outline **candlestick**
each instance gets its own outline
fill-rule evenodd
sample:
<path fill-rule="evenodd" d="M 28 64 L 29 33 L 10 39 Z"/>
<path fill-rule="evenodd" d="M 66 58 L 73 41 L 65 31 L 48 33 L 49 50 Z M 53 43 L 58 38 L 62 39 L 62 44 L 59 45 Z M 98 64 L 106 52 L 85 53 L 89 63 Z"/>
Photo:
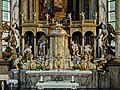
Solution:
<path fill-rule="evenodd" d="M 72 81 L 70 82 L 75 83 L 74 76 L 72 76 Z"/>
<path fill-rule="evenodd" d="M 38 82 L 43 83 L 44 82 L 43 77 L 42 75 L 40 78 L 40 81 Z"/>

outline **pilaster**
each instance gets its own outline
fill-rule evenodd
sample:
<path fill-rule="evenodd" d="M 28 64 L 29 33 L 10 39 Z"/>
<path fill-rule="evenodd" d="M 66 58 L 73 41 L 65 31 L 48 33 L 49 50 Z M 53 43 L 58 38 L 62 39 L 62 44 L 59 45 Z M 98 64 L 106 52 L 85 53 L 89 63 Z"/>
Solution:
<path fill-rule="evenodd" d="M 97 13 L 97 0 L 90 0 L 89 11 L 89 17 L 90 19 L 94 19 L 94 15 L 96 11 Z"/>
<path fill-rule="evenodd" d="M 106 2 L 107 0 L 98 0 L 99 1 L 99 22 L 103 22 L 103 23 L 106 23 L 106 18 L 107 18 L 107 2 Z M 96 0 L 97 1 L 97 0 Z"/>
<path fill-rule="evenodd" d="M 37 57 L 37 53 L 36 44 L 36 36 L 34 36 L 34 57 Z"/>
<path fill-rule="evenodd" d="M 2 52 L 2 0 L 0 0 L 0 61 L 3 61 Z"/>
<path fill-rule="evenodd" d="M 115 23 L 116 27 L 116 32 L 117 36 L 116 37 L 117 42 L 115 46 L 116 46 L 115 49 L 115 53 L 116 57 L 120 57 L 120 50 L 119 52 L 120 48 L 120 0 L 116 0 L 115 8 L 116 20 L 116 25 Z"/>

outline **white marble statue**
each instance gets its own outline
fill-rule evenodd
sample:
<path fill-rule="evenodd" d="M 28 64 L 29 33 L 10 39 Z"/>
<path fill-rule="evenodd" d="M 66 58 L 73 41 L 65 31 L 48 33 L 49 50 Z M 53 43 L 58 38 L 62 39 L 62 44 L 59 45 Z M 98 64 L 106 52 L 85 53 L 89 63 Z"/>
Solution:
<path fill-rule="evenodd" d="M 12 35 L 12 32 L 14 34 L 15 38 L 14 42 L 15 40 L 16 42 L 16 48 L 18 48 L 20 44 L 19 37 L 20 39 L 20 35 L 18 30 L 19 28 L 17 24 L 15 22 L 12 26 L 12 30 L 10 31 L 10 35 Z M 12 40 L 12 42 L 13 42 L 13 41 Z"/>
<path fill-rule="evenodd" d="M 27 46 L 25 50 L 24 51 L 26 58 L 26 60 L 31 60 L 32 56 L 32 46 Z"/>
<path fill-rule="evenodd" d="M 81 15 L 83 20 L 85 19 L 85 14 L 86 13 L 82 12 L 79 14 Z"/>
<path fill-rule="evenodd" d="M 73 41 L 72 41 L 71 45 L 72 44 L 73 55 L 75 55 L 79 56 L 79 45 Z"/>
<path fill-rule="evenodd" d="M 92 52 L 93 54 L 93 49 L 91 45 L 87 44 L 86 46 L 85 44 L 85 55 L 86 61 L 91 62 L 92 58 L 93 60 Z"/>
<path fill-rule="evenodd" d="M 79 64 L 81 59 L 80 55 L 79 51 L 80 53 L 80 45 L 76 42 L 72 41 L 71 45 L 72 43 L 72 48 L 73 54 L 72 52 L 73 55 L 72 56 L 74 63 L 75 63 Z"/>
<path fill-rule="evenodd" d="M 49 19 L 49 14 L 48 13 L 44 15 L 46 16 L 46 21 L 50 20 Z"/>
<path fill-rule="evenodd" d="M 95 17 L 96 20 L 97 18 L 98 13 L 96 11 L 94 15 Z"/>
<path fill-rule="evenodd" d="M 102 21 L 101 24 L 102 22 L 101 27 L 101 32 L 97 38 L 100 39 L 101 43 L 100 45 L 102 53 L 102 54 L 106 54 L 106 50 L 108 45 L 108 32 L 106 24 L 105 25 Z"/>
<path fill-rule="evenodd" d="M 107 48 L 107 44 L 108 38 L 107 39 L 108 33 L 107 28 L 105 24 L 103 24 L 102 27 L 103 28 L 101 34 L 102 32 L 102 39 L 101 37 L 102 41 L 102 48 L 105 49 Z"/>
<path fill-rule="evenodd" d="M 68 16 L 70 20 L 71 22 L 72 20 L 72 16 L 71 18 L 72 13 L 71 13 L 69 14 L 68 15 Z"/>
<path fill-rule="evenodd" d="M 40 41 L 39 48 L 39 55 L 45 55 L 45 46 L 46 42 L 44 41 Z"/>
<path fill-rule="evenodd" d="M 94 64 L 92 62 L 93 58 L 92 53 L 93 55 L 93 47 L 91 45 L 87 44 L 86 46 L 85 44 L 85 62 L 87 66 L 86 65 L 86 69 L 93 69 L 94 68 Z"/>

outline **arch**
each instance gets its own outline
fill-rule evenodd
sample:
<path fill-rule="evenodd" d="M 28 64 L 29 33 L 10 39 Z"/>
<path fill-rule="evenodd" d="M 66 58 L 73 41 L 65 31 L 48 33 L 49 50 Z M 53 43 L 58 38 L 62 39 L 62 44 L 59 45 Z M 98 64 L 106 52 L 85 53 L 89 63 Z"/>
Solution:
<path fill-rule="evenodd" d="M 31 31 L 27 31 L 24 33 L 25 45 L 27 44 L 28 46 L 32 46 L 32 53 L 34 53 L 34 33 Z"/>
<path fill-rule="evenodd" d="M 44 36 L 46 37 L 46 34 L 43 32 L 37 32 L 36 35 L 36 41 L 39 41 L 43 35 Z M 36 42 L 36 46 L 38 43 L 39 42 Z"/>
<path fill-rule="evenodd" d="M 32 32 L 33 35 L 36 36 L 36 32 L 35 34 L 34 30 L 22 30 L 24 31 L 22 35 L 23 35 L 24 37 L 25 33 L 30 32 Z"/>
<path fill-rule="evenodd" d="M 72 41 L 71 44 L 72 45 L 71 48 L 72 48 L 71 54 L 74 56 L 74 55 L 77 55 L 77 56 L 81 54 L 81 51 L 83 51 L 81 50 L 81 46 L 82 46 L 82 33 L 80 31 L 77 31 L 72 34 Z M 76 49 L 73 48 L 76 47 Z M 77 46 L 77 47 L 76 46 Z"/>
<path fill-rule="evenodd" d="M 84 43 L 85 53 L 84 51 L 86 58 L 85 56 L 86 59 L 89 58 L 88 60 L 91 61 L 93 61 L 93 58 L 97 56 L 93 54 L 97 54 L 95 52 L 95 48 L 94 43 L 95 45 L 94 38 L 94 33 L 91 31 L 87 31 L 84 36 Z"/>
<path fill-rule="evenodd" d="M 77 31 L 73 33 L 72 36 L 72 41 L 74 41 L 80 44 L 81 46 L 82 44 L 82 33 L 79 31 Z"/>
<path fill-rule="evenodd" d="M 94 45 L 94 33 L 91 31 L 87 31 L 84 36 L 84 45 L 87 45 L 88 44 L 92 46 Z"/>
<path fill-rule="evenodd" d="M 38 51 L 38 55 L 40 55 L 40 43 L 41 45 L 44 41 L 46 44 L 47 40 L 46 35 L 44 32 L 37 32 L 36 35 L 36 45 L 38 46 L 37 53 Z M 44 51 L 45 49 L 44 54 L 47 54 L 47 49 L 45 47 Z"/>

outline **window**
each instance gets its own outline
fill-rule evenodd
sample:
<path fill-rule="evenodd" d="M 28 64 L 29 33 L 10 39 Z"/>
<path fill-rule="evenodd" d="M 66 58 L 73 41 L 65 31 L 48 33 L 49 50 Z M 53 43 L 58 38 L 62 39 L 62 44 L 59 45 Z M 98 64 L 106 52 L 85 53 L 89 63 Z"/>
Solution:
<path fill-rule="evenodd" d="M 2 22 L 6 22 L 4 21 L 8 22 L 9 26 L 10 24 L 10 0 L 2 0 Z"/>
<path fill-rule="evenodd" d="M 115 30 L 115 0 L 108 0 L 108 23 L 112 25 Z M 110 47 L 109 50 L 110 53 L 115 56 L 115 49 L 114 49 Z M 113 41 L 112 40 L 110 45 L 115 48 L 115 42 Z M 111 35 L 110 37 L 115 37 Z"/>
<path fill-rule="evenodd" d="M 115 29 L 115 0 L 108 0 L 108 23 L 110 23 Z"/>
<path fill-rule="evenodd" d="M 7 22 L 9 26 L 10 24 L 10 0 L 2 0 L 2 23 Z M 2 47 L 3 52 L 4 52 L 9 44 L 9 43 L 4 40 L 2 40 L 2 45 L 3 49 Z M 2 38 L 6 38 L 7 37 L 9 33 L 8 32 L 4 32 L 3 34 L 2 32 Z"/>

